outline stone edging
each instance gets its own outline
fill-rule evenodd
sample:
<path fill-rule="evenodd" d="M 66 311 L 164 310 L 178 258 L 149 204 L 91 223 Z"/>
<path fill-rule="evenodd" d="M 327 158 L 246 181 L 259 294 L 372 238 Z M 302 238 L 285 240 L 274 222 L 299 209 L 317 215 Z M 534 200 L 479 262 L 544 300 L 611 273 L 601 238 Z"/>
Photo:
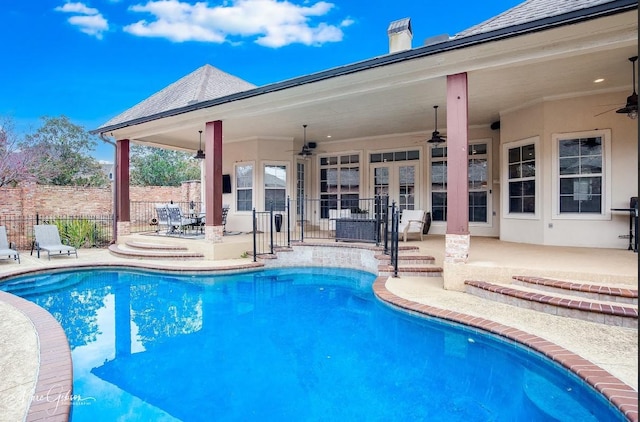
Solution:
<path fill-rule="evenodd" d="M 17 309 L 30 319 L 36 332 L 39 348 L 39 366 L 36 384 L 31 399 L 24 421 L 65 421 L 69 419 L 72 400 L 73 376 L 71 353 L 64 330 L 51 314 L 44 309 L 33 303 L 11 294 L 0 292 L 0 299 Z"/>

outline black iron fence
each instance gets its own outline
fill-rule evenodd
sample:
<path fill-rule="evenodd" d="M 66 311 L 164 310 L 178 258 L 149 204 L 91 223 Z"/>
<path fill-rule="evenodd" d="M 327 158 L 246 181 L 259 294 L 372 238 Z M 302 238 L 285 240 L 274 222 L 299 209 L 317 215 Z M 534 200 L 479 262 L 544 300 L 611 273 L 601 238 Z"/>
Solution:
<path fill-rule="evenodd" d="M 92 215 L 66 216 L 62 215 L 49 216 L 36 214 L 31 216 L 0 216 L 0 226 L 6 226 L 8 241 L 14 243 L 18 249 L 27 250 L 32 249 L 34 238 L 34 225 L 43 224 L 53 224 L 57 226 L 62 240 L 70 245 L 79 248 L 104 247 L 110 244 L 113 239 L 114 220 L 112 215 L 104 215 L 100 216 Z"/>
<path fill-rule="evenodd" d="M 398 234 L 398 210 L 394 202 L 390 207 L 387 196 L 377 196 L 373 198 L 359 199 L 339 204 L 328 199 L 306 199 L 298 201 L 289 198 L 277 210 L 274 204 L 266 211 L 253 211 L 253 227 L 254 261 L 259 255 L 272 254 L 277 247 L 289 247 L 294 242 L 300 242 L 306 239 L 325 239 L 339 241 L 373 243 L 384 246 L 384 254 L 390 254 L 397 273 Z M 333 204 L 338 208 L 330 208 Z"/>

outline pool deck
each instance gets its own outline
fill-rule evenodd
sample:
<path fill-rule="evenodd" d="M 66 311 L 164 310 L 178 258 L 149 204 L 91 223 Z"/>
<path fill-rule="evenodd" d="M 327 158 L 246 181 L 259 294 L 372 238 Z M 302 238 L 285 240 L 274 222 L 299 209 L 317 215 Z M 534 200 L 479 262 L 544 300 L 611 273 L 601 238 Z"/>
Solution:
<path fill-rule="evenodd" d="M 595 323 L 547 314 L 487 300 L 463 292 L 444 290 L 442 277 L 399 277 L 376 281 L 376 294 L 408 303 L 413 308 L 427 307 L 437 312 L 454 313 L 473 320 L 483 321 L 543 340 L 563 351 L 568 351 L 609 373 L 633 389 L 635 411 L 628 414 L 630 420 L 637 420 L 638 356 L 638 330 Z M 0 291 L 0 421 L 66 420 L 65 400 L 58 400 L 60 405 L 51 413 L 51 403 L 64 394 L 64 386 L 70 386 L 69 362 L 64 355 L 69 353 L 64 334 L 49 314 L 28 302 Z M 495 239 L 473 238 L 468 264 L 477 268 L 479 272 L 500 274 L 508 268 L 531 272 L 544 271 L 544 275 L 561 274 L 588 274 L 602 284 L 638 288 L 638 254 L 626 250 L 548 247 L 501 242 Z M 22 251 L 20 265 L 12 260 L 0 260 L 0 276 L 65 267 L 108 265 L 119 265 L 182 270 L 222 270 L 255 266 L 250 258 L 210 261 L 203 260 L 179 261 L 119 258 L 102 249 L 79 249 L 78 258 L 64 256 L 47 259 L 29 255 L 28 251 Z M 438 265 L 444 261 L 444 237 L 428 236 L 424 241 L 406 242 L 420 248 L 420 252 L 434 256 Z"/>

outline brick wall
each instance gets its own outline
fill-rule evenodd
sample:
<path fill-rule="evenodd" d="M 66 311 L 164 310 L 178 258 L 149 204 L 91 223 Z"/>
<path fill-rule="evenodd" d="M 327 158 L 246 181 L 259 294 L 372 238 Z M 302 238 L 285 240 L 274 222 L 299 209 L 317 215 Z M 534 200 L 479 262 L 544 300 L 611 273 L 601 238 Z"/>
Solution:
<path fill-rule="evenodd" d="M 0 215 L 6 216 L 33 215 L 37 214 L 46 215 L 103 215 L 112 213 L 113 193 L 111 188 L 94 188 L 51 186 L 32 184 L 28 184 L 16 188 L 0 187 Z M 142 187 L 134 186 L 130 187 L 130 200 L 145 202 L 187 202 L 191 201 L 200 202 L 200 181 L 189 181 L 183 183 L 181 187 Z"/>

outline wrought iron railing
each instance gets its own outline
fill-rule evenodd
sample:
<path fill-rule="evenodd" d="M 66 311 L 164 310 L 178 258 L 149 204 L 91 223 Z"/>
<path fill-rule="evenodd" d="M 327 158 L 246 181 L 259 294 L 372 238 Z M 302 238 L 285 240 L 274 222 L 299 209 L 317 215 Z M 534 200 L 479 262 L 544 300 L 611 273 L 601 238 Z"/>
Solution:
<path fill-rule="evenodd" d="M 275 210 L 272 205 L 268 211 L 253 211 L 253 229 L 254 261 L 259 255 L 272 254 L 279 247 L 289 247 L 294 242 L 300 242 L 306 239 L 332 239 L 336 241 L 368 242 L 384 246 L 383 253 L 390 254 L 397 275 L 397 257 L 398 247 L 397 224 L 398 213 L 395 202 L 390 209 L 387 196 L 378 196 L 371 198 L 354 200 L 350 203 L 342 203 L 336 208 L 327 208 L 329 201 L 325 199 L 312 199 L 308 198 L 298 201 L 287 198 L 284 210 Z M 395 226 L 390 226 L 393 222 L 393 216 L 395 216 Z"/>
<path fill-rule="evenodd" d="M 44 224 L 54 224 L 58 227 L 61 239 L 69 244 L 79 248 L 98 247 L 105 247 L 113 241 L 114 225 L 113 215 L 79 215 L 75 216 L 61 215 L 37 215 L 26 215 L 14 216 L 10 215 L 0 216 L 0 226 L 6 226 L 8 241 L 16 245 L 17 249 L 29 250 L 33 247 L 34 235 L 33 225 Z"/>

